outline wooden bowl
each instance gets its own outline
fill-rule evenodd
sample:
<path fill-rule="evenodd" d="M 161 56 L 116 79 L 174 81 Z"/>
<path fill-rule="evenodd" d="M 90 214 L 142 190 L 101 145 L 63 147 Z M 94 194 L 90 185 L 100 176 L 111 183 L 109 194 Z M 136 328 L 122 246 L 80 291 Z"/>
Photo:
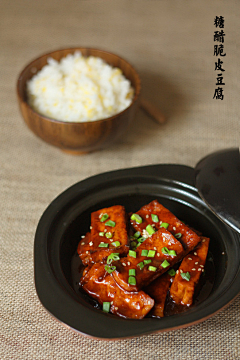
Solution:
<path fill-rule="evenodd" d="M 55 51 L 45 54 L 34 60 L 23 69 L 17 81 L 17 95 L 21 113 L 28 127 L 38 136 L 46 142 L 61 149 L 66 152 L 79 154 L 97 150 L 111 145 L 114 141 L 122 136 L 133 117 L 138 106 L 139 97 L 141 86 L 139 75 L 136 71 L 127 61 L 116 55 L 102 50 L 87 48 L 70 48 Z M 130 80 L 131 84 L 134 89 L 134 97 L 130 106 L 123 111 L 113 116 L 100 120 L 85 122 L 67 122 L 55 120 L 39 114 L 30 107 L 27 102 L 26 85 L 27 81 L 47 64 L 47 59 L 50 57 L 58 61 L 69 54 L 75 53 L 77 51 L 81 51 L 82 55 L 87 57 L 92 56 L 100 57 L 112 66 L 120 68 L 126 78 Z"/>

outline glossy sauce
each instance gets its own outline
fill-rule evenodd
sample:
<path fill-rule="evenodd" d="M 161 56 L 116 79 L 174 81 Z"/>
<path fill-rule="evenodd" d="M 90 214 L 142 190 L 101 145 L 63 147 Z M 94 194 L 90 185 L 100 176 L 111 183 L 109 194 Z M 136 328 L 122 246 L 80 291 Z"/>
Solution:
<path fill-rule="evenodd" d="M 205 266 L 205 272 L 201 275 L 200 280 L 195 289 L 194 298 L 192 307 L 205 300 L 210 294 L 212 290 L 214 282 L 215 276 L 215 270 L 213 258 L 209 251 Z M 86 300 L 90 304 L 95 308 L 102 309 L 98 302 L 85 293 L 85 292 L 78 283 L 82 275 L 82 273 L 85 267 L 83 266 L 78 254 L 76 251 L 72 258 L 71 265 L 72 286 L 78 295 Z M 165 305 L 164 312 L 164 316 L 169 316 L 173 315 L 187 311 L 190 307 L 181 305 L 174 303 L 168 294 Z M 147 316 L 148 318 L 150 317 L 154 318 L 150 312 Z"/>
<path fill-rule="evenodd" d="M 100 309 L 102 309 L 100 305 L 96 300 L 92 298 L 83 290 L 79 284 L 80 279 L 82 276 L 83 271 L 85 268 L 77 252 L 78 251 L 76 251 L 73 256 L 71 262 L 71 270 L 72 284 L 75 291 L 79 296 L 83 298 L 90 304 L 95 308 Z"/>

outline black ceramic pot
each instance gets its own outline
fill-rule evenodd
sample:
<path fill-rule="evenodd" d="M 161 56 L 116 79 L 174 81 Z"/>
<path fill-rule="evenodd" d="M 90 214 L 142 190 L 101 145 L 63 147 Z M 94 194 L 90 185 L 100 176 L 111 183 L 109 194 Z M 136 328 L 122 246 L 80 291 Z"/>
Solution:
<path fill-rule="evenodd" d="M 35 269 L 35 281 L 37 293 L 44 307 L 59 321 L 82 334 L 101 339 L 117 339 L 138 336 L 151 333 L 175 329 L 188 326 L 204 320 L 216 313 L 237 296 L 240 290 L 240 238 L 239 234 L 226 225 L 214 214 L 200 197 L 194 185 L 194 169 L 186 166 L 176 165 L 153 165 L 109 172 L 92 177 L 78 183 L 68 189 L 55 199 L 46 210 L 41 218 L 36 232 L 34 253 Z M 77 291 L 74 283 L 72 261 L 81 235 L 85 234 L 89 229 L 91 212 L 101 208 L 119 204 L 125 206 L 127 212 L 135 211 L 155 198 L 175 214 L 175 215 L 203 233 L 203 235 L 211 238 L 210 247 L 210 253 L 213 258 L 215 273 L 214 283 L 209 294 L 186 312 L 160 319 L 146 318 L 142 320 L 131 320 L 104 313 L 100 310 L 94 307 L 86 295 Z"/>

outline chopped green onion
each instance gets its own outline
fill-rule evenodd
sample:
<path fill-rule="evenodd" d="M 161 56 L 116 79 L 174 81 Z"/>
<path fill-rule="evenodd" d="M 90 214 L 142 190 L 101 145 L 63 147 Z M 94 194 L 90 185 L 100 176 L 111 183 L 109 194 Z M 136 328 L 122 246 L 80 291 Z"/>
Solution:
<path fill-rule="evenodd" d="M 161 250 L 161 251 L 163 254 L 167 254 L 171 256 L 176 256 L 176 254 L 175 250 L 170 250 L 166 247 L 163 247 Z"/>
<path fill-rule="evenodd" d="M 136 249 L 137 245 L 138 244 L 134 241 L 132 241 L 131 244 L 131 249 L 134 250 Z"/>
<path fill-rule="evenodd" d="M 170 265 L 167 260 L 164 260 L 162 264 L 160 265 L 164 268 L 165 268 Z"/>
<path fill-rule="evenodd" d="M 159 219 L 157 215 L 155 214 L 151 214 L 152 221 L 156 223 L 159 222 Z"/>
<path fill-rule="evenodd" d="M 109 312 L 110 310 L 110 302 L 103 302 L 103 311 L 105 312 Z"/>
<path fill-rule="evenodd" d="M 141 271 L 144 267 L 144 263 L 142 262 L 138 263 L 137 265 L 140 269 Z"/>
<path fill-rule="evenodd" d="M 150 258 L 149 260 L 144 260 L 144 264 L 147 265 L 145 264 L 150 264 L 151 262 Z"/>
<path fill-rule="evenodd" d="M 115 227 L 116 223 L 114 221 L 110 220 L 108 220 L 105 224 L 106 226 Z"/>
<path fill-rule="evenodd" d="M 163 222 L 160 226 L 161 227 L 165 227 L 163 228 L 167 229 L 169 225 L 170 224 L 166 223 Z"/>
<path fill-rule="evenodd" d="M 129 269 L 129 276 L 135 276 L 136 274 L 136 270 L 134 269 Z"/>
<path fill-rule="evenodd" d="M 137 231 L 134 235 L 133 234 L 134 238 L 139 238 L 141 234 L 140 231 Z"/>
<path fill-rule="evenodd" d="M 108 256 L 107 261 L 108 266 L 110 264 L 111 264 L 112 261 L 115 261 L 120 260 L 119 253 L 112 253 Z"/>
<path fill-rule="evenodd" d="M 173 235 L 178 239 L 182 237 L 182 234 L 180 233 L 176 233 L 178 234 Z"/>
<path fill-rule="evenodd" d="M 146 239 L 145 237 L 140 237 L 142 238 L 138 238 L 137 241 L 140 243 L 144 242 Z"/>
<path fill-rule="evenodd" d="M 108 219 L 109 215 L 106 213 L 104 214 L 103 214 L 100 220 L 100 222 L 103 222 Z"/>
<path fill-rule="evenodd" d="M 132 285 L 136 285 L 136 278 L 133 276 L 129 276 L 128 281 L 129 284 Z"/>
<path fill-rule="evenodd" d="M 147 256 L 148 254 L 148 250 L 142 250 L 141 255 L 142 256 Z"/>
<path fill-rule="evenodd" d="M 111 266 L 105 265 L 104 269 L 110 274 L 111 273 L 116 270 L 116 266 Z"/>
<path fill-rule="evenodd" d="M 122 244 L 118 241 L 114 241 L 116 242 L 112 242 L 112 244 L 114 247 L 118 247 Z"/>
<path fill-rule="evenodd" d="M 136 247 L 140 246 L 141 244 L 141 242 L 139 242 Z"/>
<path fill-rule="evenodd" d="M 189 281 L 190 280 L 190 276 L 189 272 L 185 273 L 181 273 L 181 277 L 185 280 Z"/>
<path fill-rule="evenodd" d="M 154 271 L 154 273 L 157 269 L 157 268 L 153 266 L 149 266 L 148 269 L 150 271 Z"/>
<path fill-rule="evenodd" d="M 170 269 L 168 272 L 169 275 L 171 276 L 175 276 L 176 273 L 174 269 Z"/>
<path fill-rule="evenodd" d="M 146 229 L 150 236 L 151 235 L 155 233 L 155 231 L 151 225 L 149 225 L 151 224 L 147 225 Z"/>
<path fill-rule="evenodd" d="M 112 233 L 110 232 L 106 232 L 105 236 L 107 237 L 105 238 L 111 238 L 112 237 Z"/>
<path fill-rule="evenodd" d="M 132 257 L 136 258 L 136 252 L 132 250 L 129 250 L 129 251 L 128 255 Z"/>
<path fill-rule="evenodd" d="M 107 248 L 109 244 L 107 243 L 101 243 L 97 246 L 99 247 L 102 247 Z"/>
<path fill-rule="evenodd" d="M 164 254 L 168 254 L 169 251 L 167 247 L 163 247 L 161 250 L 162 253 Z"/>
<path fill-rule="evenodd" d="M 135 220 L 138 224 L 141 224 L 142 223 L 142 219 L 139 215 L 134 213 L 133 215 L 132 213 L 131 220 Z"/>
<path fill-rule="evenodd" d="M 151 250 L 149 250 L 148 253 L 147 257 L 154 257 L 156 252 L 157 251 Z"/>
<path fill-rule="evenodd" d="M 103 232 L 99 232 L 99 236 L 105 236 L 105 233 Z"/>

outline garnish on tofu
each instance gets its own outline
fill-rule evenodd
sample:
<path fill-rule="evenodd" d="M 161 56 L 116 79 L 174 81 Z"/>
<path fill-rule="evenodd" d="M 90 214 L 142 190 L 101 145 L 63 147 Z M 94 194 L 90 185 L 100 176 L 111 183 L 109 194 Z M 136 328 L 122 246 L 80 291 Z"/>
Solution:
<path fill-rule="evenodd" d="M 210 239 L 201 237 L 156 200 L 154 200 L 134 213 L 127 215 L 123 206 L 117 205 L 99 210 L 92 213 L 90 231 L 83 237 L 79 243 L 77 251 L 83 263 L 86 267 L 80 280 L 80 286 L 99 303 L 103 312 L 110 313 L 126 318 L 141 319 L 148 314 L 155 317 L 163 317 L 167 300 L 186 307 L 191 305 L 193 301 L 194 290 L 204 269 Z"/>
<path fill-rule="evenodd" d="M 97 263 L 90 267 L 89 267 L 80 281 L 82 288 L 102 306 L 103 311 L 110 312 L 121 317 L 135 319 L 141 319 L 147 315 L 154 305 L 154 300 L 143 291 L 131 293 L 125 291 L 117 285 L 112 275 L 114 272 L 109 273 L 105 268 L 105 264 Z M 131 282 L 135 282 L 135 276 L 129 276 Z"/>
<path fill-rule="evenodd" d="M 201 273 L 203 272 L 208 252 L 209 243 L 210 239 L 204 237 L 194 250 L 184 257 L 184 258 L 175 277 L 170 290 L 170 295 L 175 303 L 189 306 L 193 303 L 194 290 L 200 278 Z"/>
<path fill-rule="evenodd" d="M 91 233 L 88 233 L 87 238 L 84 243 L 80 242 L 78 248 L 78 253 L 84 265 L 92 264 L 98 262 L 105 262 L 110 254 L 116 252 L 115 248 L 117 248 L 118 253 L 127 255 L 130 244 L 127 229 L 127 217 L 124 206 L 119 205 L 114 206 L 96 211 L 91 214 Z"/>

